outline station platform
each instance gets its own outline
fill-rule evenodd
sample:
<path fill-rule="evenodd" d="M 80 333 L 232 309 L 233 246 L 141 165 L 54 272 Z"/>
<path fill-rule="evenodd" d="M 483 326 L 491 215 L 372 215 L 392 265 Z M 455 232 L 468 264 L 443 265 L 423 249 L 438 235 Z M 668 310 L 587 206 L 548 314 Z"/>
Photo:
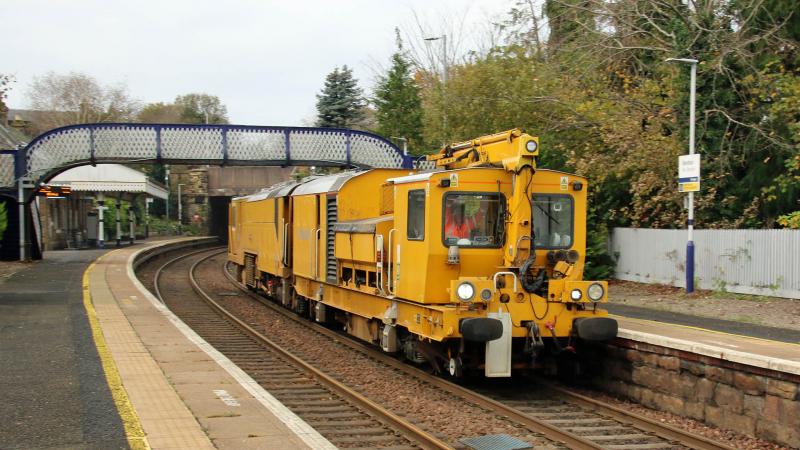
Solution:
<path fill-rule="evenodd" d="M 5 418 L 0 428 L 0 447 L 12 449 L 47 448 L 139 448 L 169 449 L 334 448 L 331 444 L 180 321 L 137 281 L 131 266 L 138 252 L 179 240 L 161 240 L 110 251 L 72 251 L 48 252 L 45 259 L 7 279 L 0 287 L 0 342 L 5 370 L 0 372 L 0 413 Z"/>
<path fill-rule="evenodd" d="M 800 378 L 800 340 L 793 340 L 799 333 L 795 330 L 783 330 L 774 328 L 685 315 L 666 315 L 661 311 L 638 308 L 633 314 L 626 310 L 616 309 L 612 306 L 608 308 L 619 324 L 619 338 L 668 348 L 680 351 L 788 374 L 793 378 Z M 780 340 L 758 337 L 759 336 L 774 336 L 781 332 Z M 648 315 L 659 320 L 645 319 Z"/>

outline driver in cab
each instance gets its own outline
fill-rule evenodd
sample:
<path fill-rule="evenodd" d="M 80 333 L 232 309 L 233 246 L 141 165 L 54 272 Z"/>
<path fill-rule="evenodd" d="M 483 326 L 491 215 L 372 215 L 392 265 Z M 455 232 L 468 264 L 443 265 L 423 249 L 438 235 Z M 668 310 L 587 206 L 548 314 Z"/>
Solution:
<path fill-rule="evenodd" d="M 477 229 L 482 221 L 482 213 L 477 209 L 473 214 L 466 217 L 465 210 L 465 204 L 452 199 L 448 199 L 445 210 L 445 239 L 453 238 L 456 239 L 470 239 L 473 231 Z"/>

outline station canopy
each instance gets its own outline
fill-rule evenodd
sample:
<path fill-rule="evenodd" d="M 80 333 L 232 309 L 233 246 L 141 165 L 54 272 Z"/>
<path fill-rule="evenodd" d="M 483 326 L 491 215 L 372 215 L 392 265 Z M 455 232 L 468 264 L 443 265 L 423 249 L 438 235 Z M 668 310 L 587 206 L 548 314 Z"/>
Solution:
<path fill-rule="evenodd" d="M 52 178 L 48 184 L 52 186 L 64 186 L 69 187 L 74 191 L 144 193 L 152 197 L 163 199 L 167 199 L 167 190 L 163 185 L 149 180 L 146 174 L 137 170 L 118 164 L 99 164 L 95 166 L 86 165 L 67 170 Z"/>

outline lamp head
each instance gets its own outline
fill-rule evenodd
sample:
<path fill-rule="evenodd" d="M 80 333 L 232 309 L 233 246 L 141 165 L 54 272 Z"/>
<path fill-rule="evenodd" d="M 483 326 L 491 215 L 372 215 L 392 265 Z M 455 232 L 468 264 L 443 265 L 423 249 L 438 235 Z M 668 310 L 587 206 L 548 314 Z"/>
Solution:
<path fill-rule="evenodd" d="M 664 61 L 667 62 L 679 62 L 684 63 L 697 64 L 699 60 L 687 58 L 668 58 Z"/>

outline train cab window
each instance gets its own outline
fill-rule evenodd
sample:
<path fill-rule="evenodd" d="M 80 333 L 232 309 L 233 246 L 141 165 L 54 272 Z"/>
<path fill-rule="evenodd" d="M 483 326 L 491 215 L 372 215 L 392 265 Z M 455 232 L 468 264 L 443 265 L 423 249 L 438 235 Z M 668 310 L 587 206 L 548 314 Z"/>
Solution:
<path fill-rule="evenodd" d="M 573 200 L 570 195 L 558 194 L 534 194 L 532 199 L 533 221 L 536 248 L 547 248 L 554 249 L 571 247 L 574 239 L 574 213 Z"/>
<path fill-rule="evenodd" d="M 471 193 L 452 192 L 444 195 L 443 220 L 443 242 L 445 246 L 457 245 L 461 247 L 499 247 L 503 244 L 504 224 L 504 215 L 503 211 L 504 199 L 502 195 L 498 193 L 477 192 Z"/>
<path fill-rule="evenodd" d="M 407 234 L 407 240 L 424 240 L 425 226 L 425 190 L 413 190 L 408 192 Z"/>

